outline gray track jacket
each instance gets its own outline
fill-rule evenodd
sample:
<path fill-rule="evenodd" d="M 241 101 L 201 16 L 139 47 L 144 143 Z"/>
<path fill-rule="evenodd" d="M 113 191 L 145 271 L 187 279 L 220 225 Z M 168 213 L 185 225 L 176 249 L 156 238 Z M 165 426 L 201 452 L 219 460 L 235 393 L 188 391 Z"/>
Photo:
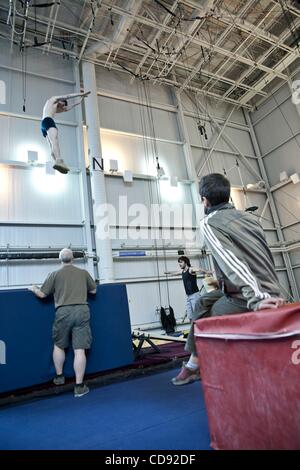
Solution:
<path fill-rule="evenodd" d="M 202 229 L 207 247 L 211 250 L 215 265 L 218 278 L 222 278 L 224 282 L 224 291 L 230 295 L 239 295 L 247 299 L 247 305 L 250 310 L 257 310 L 260 301 L 271 296 L 280 296 L 279 282 L 276 274 L 272 255 L 265 239 L 264 233 L 262 228 L 252 214 L 236 210 L 231 204 L 227 203 L 210 208 L 208 214 L 202 222 Z"/>

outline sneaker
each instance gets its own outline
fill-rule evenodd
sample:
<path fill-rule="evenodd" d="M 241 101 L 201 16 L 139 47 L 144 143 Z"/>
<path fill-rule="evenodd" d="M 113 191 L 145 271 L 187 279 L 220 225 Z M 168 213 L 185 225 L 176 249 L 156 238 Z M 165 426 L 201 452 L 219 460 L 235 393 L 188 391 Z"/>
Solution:
<path fill-rule="evenodd" d="M 62 375 L 56 375 L 53 380 L 53 383 L 56 385 L 64 385 L 65 383 L 65 377 Z"/>
<path fill-rule="evenodd" d="M 74 397 L 80 397 L 88 393 L 89 393 L 89 388 L 84 384 L 82 385 L 75 385 L 74 390 Z"/>
<path fill-rule="evenodd" d="M 67 167 L 62 159 L 57 159 L 53 167 L 53 168 L 61 173 L 66 174 L 70 171 L 68 167 Z"/>
<path fill-rule="evenodd" d="M 194 370 L 191 369 L 187 367 L 185 363 L 183 363 L 182 369 L 176 377 L 172 379 L 172 383 L 175 385 L 183 385 L 194 382 L 195 381 L 200 379 L 200 374 L 198 369 Z"/>

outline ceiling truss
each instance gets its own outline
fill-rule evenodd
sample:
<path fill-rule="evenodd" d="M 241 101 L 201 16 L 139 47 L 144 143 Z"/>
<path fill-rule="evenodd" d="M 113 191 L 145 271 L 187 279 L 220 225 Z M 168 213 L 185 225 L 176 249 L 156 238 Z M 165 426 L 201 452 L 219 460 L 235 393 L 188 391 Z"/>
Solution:
<path fill-rule="evenodd" d="M 300 2 L 295 0 L 79 0 L 63 0 L 47 3 L 43 0 L 0 0 L 0 36 L 8 40 L 13 48 L 21 53 L 31 47 L 41 47 L 44 53 L 56 53 L 79 61 L 88 60 L 111 69 L 125 71 L 135 78 L 173 85 L 180 93 L 186 90 L 232 104 L 251 109 L 272 93 L 272 88 L 290 80 L 294 73 L 300 66 L 299 48 L 300 36 Z"/>

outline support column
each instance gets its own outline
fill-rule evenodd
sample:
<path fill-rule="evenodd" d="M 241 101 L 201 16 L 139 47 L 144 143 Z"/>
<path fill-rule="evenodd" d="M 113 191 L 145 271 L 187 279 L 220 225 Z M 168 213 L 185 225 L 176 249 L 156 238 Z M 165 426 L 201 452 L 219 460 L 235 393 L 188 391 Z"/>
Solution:
<path fill-rule="evenodd" d="M 87 127 L 89 154 L 92 195 L 93 201 L 93 212 L 95 224 L 95 232 L 96 252 L 100 259 L 98 267 L 99 271 L 100 282 L 107 283 L 114 281 L 113 262 L 111 244 L 109 233 L 103 238 L 97 229 L 97 223 L 99 223 L 99 214 L 102 207 L 102 216 L 107 203 L 104 172 L 103 168 L 102 153 L 100 135 L 100 126 L 95 69 L 94 64 L 84 61 L 82 64 L 83 82 L 85 91 L 91 91 L 90 95 L 85 100 L 86 122 Z"/>
<path fill-rule="evenodd" d="M 86 241 L 88 255 L 87 262 L 87 268 L 89 272 L 93 277 L 97 277 L 94 269 L 93 254 L 93 245 L 91 233 L 91 223 L 89 202 L 88 193 L 87 177 L 86 172 L 86 166 L 84 156 L 83 131 L 82 126 L 83 119 L 82 114 L 82 110 L 81 106 L 76 106 L 75 111 L 77 125 L 76 132 L 78 151 L 78 156 L 79 158 L 78 165 L 81 171 L 81 198 L 82 202 L 83 212 L 82 216 L 84 221 L 84 226 Z M 76 90 L 80 90 L 80 81 L 78 64 L 74 60 L 73 70 L 76 86 Z"/>
<path fill-rule="evenodd" d="M 268 178 L 263 160 L 258 142 L 253 128 L 250 116 L 248 111 L 244 110 L 244 113 L 249 130 L 255 153 L 258 158 L 258 163 L 259 167 L 262 177 L 266 184 L 266 194 L 269 201 L 271 213 L 274 221 L 277 233 L 278 238 L 280 242 L 285 242 L 277 209 L 274 200 L 273 193 L 271 192 Z M 287 274 L 288 280 L 290 284 L 293 297 L 295 301 L 299 301 L 299 292 L 296 280 L 294 274 L 289 254 L 284 252 L 282 252 L 283 259 L 287 269 Z"/>

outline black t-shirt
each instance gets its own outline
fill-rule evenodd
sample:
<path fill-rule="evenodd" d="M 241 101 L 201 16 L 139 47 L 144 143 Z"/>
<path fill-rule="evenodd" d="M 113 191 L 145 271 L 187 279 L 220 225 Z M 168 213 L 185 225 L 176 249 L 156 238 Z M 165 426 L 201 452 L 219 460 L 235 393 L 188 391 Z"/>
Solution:
<path fill-rule="evenodd" d="M 199 291 L 199 289 L 197 285 L 197 278 L 195 274 L 191 274 L 188 269 L 187 271 L 182 271 L 182 277 L 186 294 L 189 295 L 191 295 Z"/>

